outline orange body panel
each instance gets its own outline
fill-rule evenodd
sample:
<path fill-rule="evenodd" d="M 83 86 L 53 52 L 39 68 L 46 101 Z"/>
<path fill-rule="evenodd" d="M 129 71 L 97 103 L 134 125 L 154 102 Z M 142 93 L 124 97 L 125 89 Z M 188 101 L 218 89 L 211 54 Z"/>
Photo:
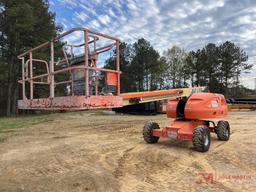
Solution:
<path fill-rule="evenodd" d="M 185 117 L 189 119 L 199 119 L 214 118 L 218 118 L 226 116 L 227 114 L 228 109 L 227 104 L 225 98 L 222 94 L 206 93 L 194 93 L 188 100 L 185 109 Z"/>
<path fill-rule="evenodd" d="M 179 100 L 177 99 L 171 99 L 169 100 L 168 100 L 166 108 L 166 111 L 167 117 L 172 118 L 176 118 L 177 116 L 176 109 L 177 111 L 177 105 Z"/>
<path fill-rule="evenodd" d="M 190 96 L 185 105 L 184 111 L 184 115 L 185 119 L 199 119 L 218 118 L 223 117 L 227 115 L 228 107 L 224 96 L 220 94 L 210 93 L 195 93 Z M 179 100 L 175 99 L 171 99 L 173 100 L 168 100 L 167 107 L 167 117 L 174 118 L 178 117 L 177 116 L 177 108 Z"/>
<path fill-rule="evenodd" d="M 154 129 L 153 131 L 153 135 L 159 137 L 168 137 L 173 139 L 186 140 L 191 140 L 192 138 L 194 128 L 195 128 L 200 125 L 207 125 L 207 122 L 202 120 L 190 120 L 184 121 L 176 120 L 166 127 L 165 127 L 161 129 Z"/>
<path fill-rule="evenodd" d="M 107 74 L 107 85 L 110 85 L 117 86 L 118 78 L 118 74 L 114 72 L 109 72 L 105 73 Z"/>

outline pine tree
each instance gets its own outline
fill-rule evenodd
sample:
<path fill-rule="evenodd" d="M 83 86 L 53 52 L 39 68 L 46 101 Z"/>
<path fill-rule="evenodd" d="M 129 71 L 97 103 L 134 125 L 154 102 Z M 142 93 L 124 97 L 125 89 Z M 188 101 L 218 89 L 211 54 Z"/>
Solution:
<path fill-rule="evenodd" d="M 246 53 L 239 47 L 233 43 L 228 41 L 226 41 L 226 42 L 220 45 L 220 62 L 221 80 L 224 86 L 225 90 L 225 95 L 228 96 L 228 89 L 230 84 L 230 80 L 232 80 L 236 82 L 236 86 L 238 86 L 239 82 L 239 77 L 242 71 L 251 69 L 252 67 L 253 66 L 247 63 L 248 57 Z"/>
<path fill-rule="evenodd" d="M 154 88 L 154 84 L 155 78 L 154 74 L 157 70 L 158 66 L 158 62 L 160 57 L 159 53 L 152 47 L 148 41 L 143 38 L 142 38 L 133 44 L 133 54 L 132 56 L 133 58 L 131 62 L 131 67 L 132 71 L 131 77 L 133 80 L 135 84 L 135 90 L 138 91 L 151 90 Z"/>
<path fill-rule="evenodd" d="M 186 61 L 187 55 L 184 50 L 179 47 L 175 46 L 174 46 L 171 48 L 164 52 L 164 56 L 166 59 L 167 63 L 166 80 L 171 86 L 168 86 L 174 88 L 179 87 L 183 87 L 187 86 L 187 83 L 186 82 L 189 77 L 188 74 L 188 69 L 190 69 L 186 67 Z"/>
<path fill-rule="evenodd" d="M 18 55 L 25 51 L 54 37 L 58 33 L 60 28 L 55 25 L 55 15 L 49 11 L 49 4 L 47 0 L 0 0 L 0 6 L 1 10 L 0 15 L 0 33 L 1 62 L 1 66 L 7 65 L 8 70 L 1 71 L 1 75 L 0 77 L 7 78 L 7 85 L 1 88 L 1 92 L 3 92 L 5 96 L 1 101 L 2 104 L 5 103 L 7 104 L 3 106 L 6 110 L 6 115 L 16 114 L 17 108 L 17 101 L 19 93 L 19 87 L 17 81 L 21 74 L 21 66 L 20 62 L 17 58 Z"/>

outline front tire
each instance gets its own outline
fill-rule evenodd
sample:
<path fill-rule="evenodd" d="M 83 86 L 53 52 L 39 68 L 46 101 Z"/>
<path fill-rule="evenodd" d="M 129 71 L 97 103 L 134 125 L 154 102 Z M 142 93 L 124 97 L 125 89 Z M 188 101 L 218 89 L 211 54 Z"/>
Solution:
<path fill-rule="evenodd" d="M 159 125 L 155 122 L 149 121 L 150 122 L 146 122 L 143 129 L 143 137 L 146 142 L 151 144 L 153 143 L 157 143 L 159 139 L 159 137 L 153 136 L 153 130 L 156 129 L 160 129 Z"/>
<path fill-rule="evenodd" d="M 219 121 L 216 128 L 216 132 L 218 139 L 224 141 L 228 141 L 230 137 L 230 126 L 228 122 L 229 121 Z"/>
<path fill-rule="evenodd" d="M 196 127 L 193 132 L 193 139 L 192 137 L 193 144 L 196 150 L 200 152 L 205 152 L 209 150 L 210 145 L 211 141 L 210 132 L 208 127 L 204 125 L 200 125 Z"/>

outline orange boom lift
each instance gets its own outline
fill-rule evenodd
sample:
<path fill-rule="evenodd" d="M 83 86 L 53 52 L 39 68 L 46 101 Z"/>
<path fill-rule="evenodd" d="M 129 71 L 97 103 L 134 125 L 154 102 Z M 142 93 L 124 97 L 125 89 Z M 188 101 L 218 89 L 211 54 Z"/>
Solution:
<path fill-rule="evenodd" d="M 41 110 L 77 110 L 96 109 L 117 108 L 144 103 L 150 103 L 176 97 L 187 96 L 193 92 L 199 92 L 204 88 L 185 88 L 144 92 L 128 93 L 120 93 L 120 77 L 121 73 L 120 68 L 120 39 L 85 28 L 74 28 L 48 41 L 17 56 L 21 60 L 22 70 L 22 76 L 19 81 L 21 88 L 22 97 L 18 102 L 18 109 Z M 109 69 L 102 66 L 102 58 L 113 52 L 112 59 L 112 68 Z M 81 38 L 79 43 L 75 43 L 70 40 L 77 36 Z M 43 53 L 43 58 L 39 53 Z"/>
<path fill-rule="evenodd" d="M 149 143 L 156 143 L 160 137 L 167 137 L 182 140 L 192 140 L 196 149 L 203 152 L 208 150 L 210 145 L 210 132 L 215 132 L 220 140 L 229 140 L 230 128 L 227 121 L 219 121 L 217 125 L 212 121 L 204 119 L 222 117 L 227 114 L 227 105 L 223 95 L 210 93 L 197 93 L 202 91 L 205 87 L 189 88 L 182 88 L 167 90 L 163 90 L 129 93 L 120 93 L 120 77 L 121 73 L 120 68 L 120 39 L 85 28 L 74 28 L 40 45 L 25 52 L 17 57 L 21 60 L 22 70 L 22 78 L 18 81 L 21 85 L 22 95 L 22 99 L 18 100 L 18 109 L 46 110 L 73 110 L 96 109 L 117 108 L 145 103 L 149 104 L 155 102 L 169 99 L 167 106 L 167 116 L 176 119 L 173 123 L 161 129 L 156 122 L 147 122 L 143 131 L 145 141 Z M 100 58 L 104 57 L 109 52 L 115 52 L 112 56 L 113 65 L 111 69 L 107 69 L 99 65 Z M 74 44 L 68 41 L 74 36 L 82 36 L 81 42 Z M 79 56 L 73 49 L 80 49 Z M 44 53 L 44 56 L 40 58 L 40 53 Z M 41 90 L 45 90 L 43 94 L 39 94 Z"/>
<path fill-rule="evenodd" d="M 194 93 L 187 98 L 185 97 L 176 99 L 172 99 L 168 100 L 167 107 L 167 117 L 171 118 L 175 118 L 175 120 L 165 127 L 161 128 L 159 126 L 156 122 L 151 121 L 146 123 L 143 129 L 143 134 L 144 140 L 148 143 L 157 143 L 160 137 L 167 137 L 172 139 L 181 140 L 192 140 L 194 147 L 197 151 L 204 152 L 208 151 L 211 141 L 210 133 L 216 133 L 219 140 L 225 141 L 229 140 L 230 134 L 230 126 L 228 122 L 223 120 L 217 122 L 217 126 L 213 121 L 205 119 L 220 118 L 226 116 L 228 110 L 226 101 L 224 96 L 220 94 L 210 93 Z"/>

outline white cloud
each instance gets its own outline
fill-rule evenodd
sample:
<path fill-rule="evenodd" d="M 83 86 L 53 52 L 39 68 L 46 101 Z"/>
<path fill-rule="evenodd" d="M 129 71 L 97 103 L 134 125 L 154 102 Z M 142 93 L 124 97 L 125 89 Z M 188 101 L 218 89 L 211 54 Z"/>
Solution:
<path fill-rule="evenodd" d="M 72 6 L 77 6 L 78 5 L 76 0 L 58 0 L 59 2 L 59 3 Z M 52 0 L 51 2 L 53 2 Z"/>
<path fill-rule="evenodd" d="M 113 10 L 111 9 L 113 8 L 109 8 L 108 12 L 111 17 L 116 17 L 116 16 Z"/>
<path fill-rule="evenodd" d="M 110 17 L 107 15 L 103 15 L 99 16 L 99 19 L 102 24 L 108 25 L 111 21 Z"/>
<path fill-rule="evenodd" d="M 88 15 L 87 15 L 83 12 L 75 12 L 74 16 L 77 18 L 81 21 L 85 22 L 87 18 L 88 19 L 89 18 Z"/>
<path fill-rule="evenodd" d="M 240 78 L 240 82 L 246 87 L 250 89 L 251 89 L 255 90 L 256 88 L 256 76 L 254 77 L 247 77 L 245 76 L 247 75 L 243 76 Z"/>
<path fill-rule="evenodd" d="M 89 25 L 91 29 L 95 28 L 93 29 L 97 29 L 101 26 L 99 22 L 100 21 L 94 20 L 89 24 L 91 25 Z"/>

